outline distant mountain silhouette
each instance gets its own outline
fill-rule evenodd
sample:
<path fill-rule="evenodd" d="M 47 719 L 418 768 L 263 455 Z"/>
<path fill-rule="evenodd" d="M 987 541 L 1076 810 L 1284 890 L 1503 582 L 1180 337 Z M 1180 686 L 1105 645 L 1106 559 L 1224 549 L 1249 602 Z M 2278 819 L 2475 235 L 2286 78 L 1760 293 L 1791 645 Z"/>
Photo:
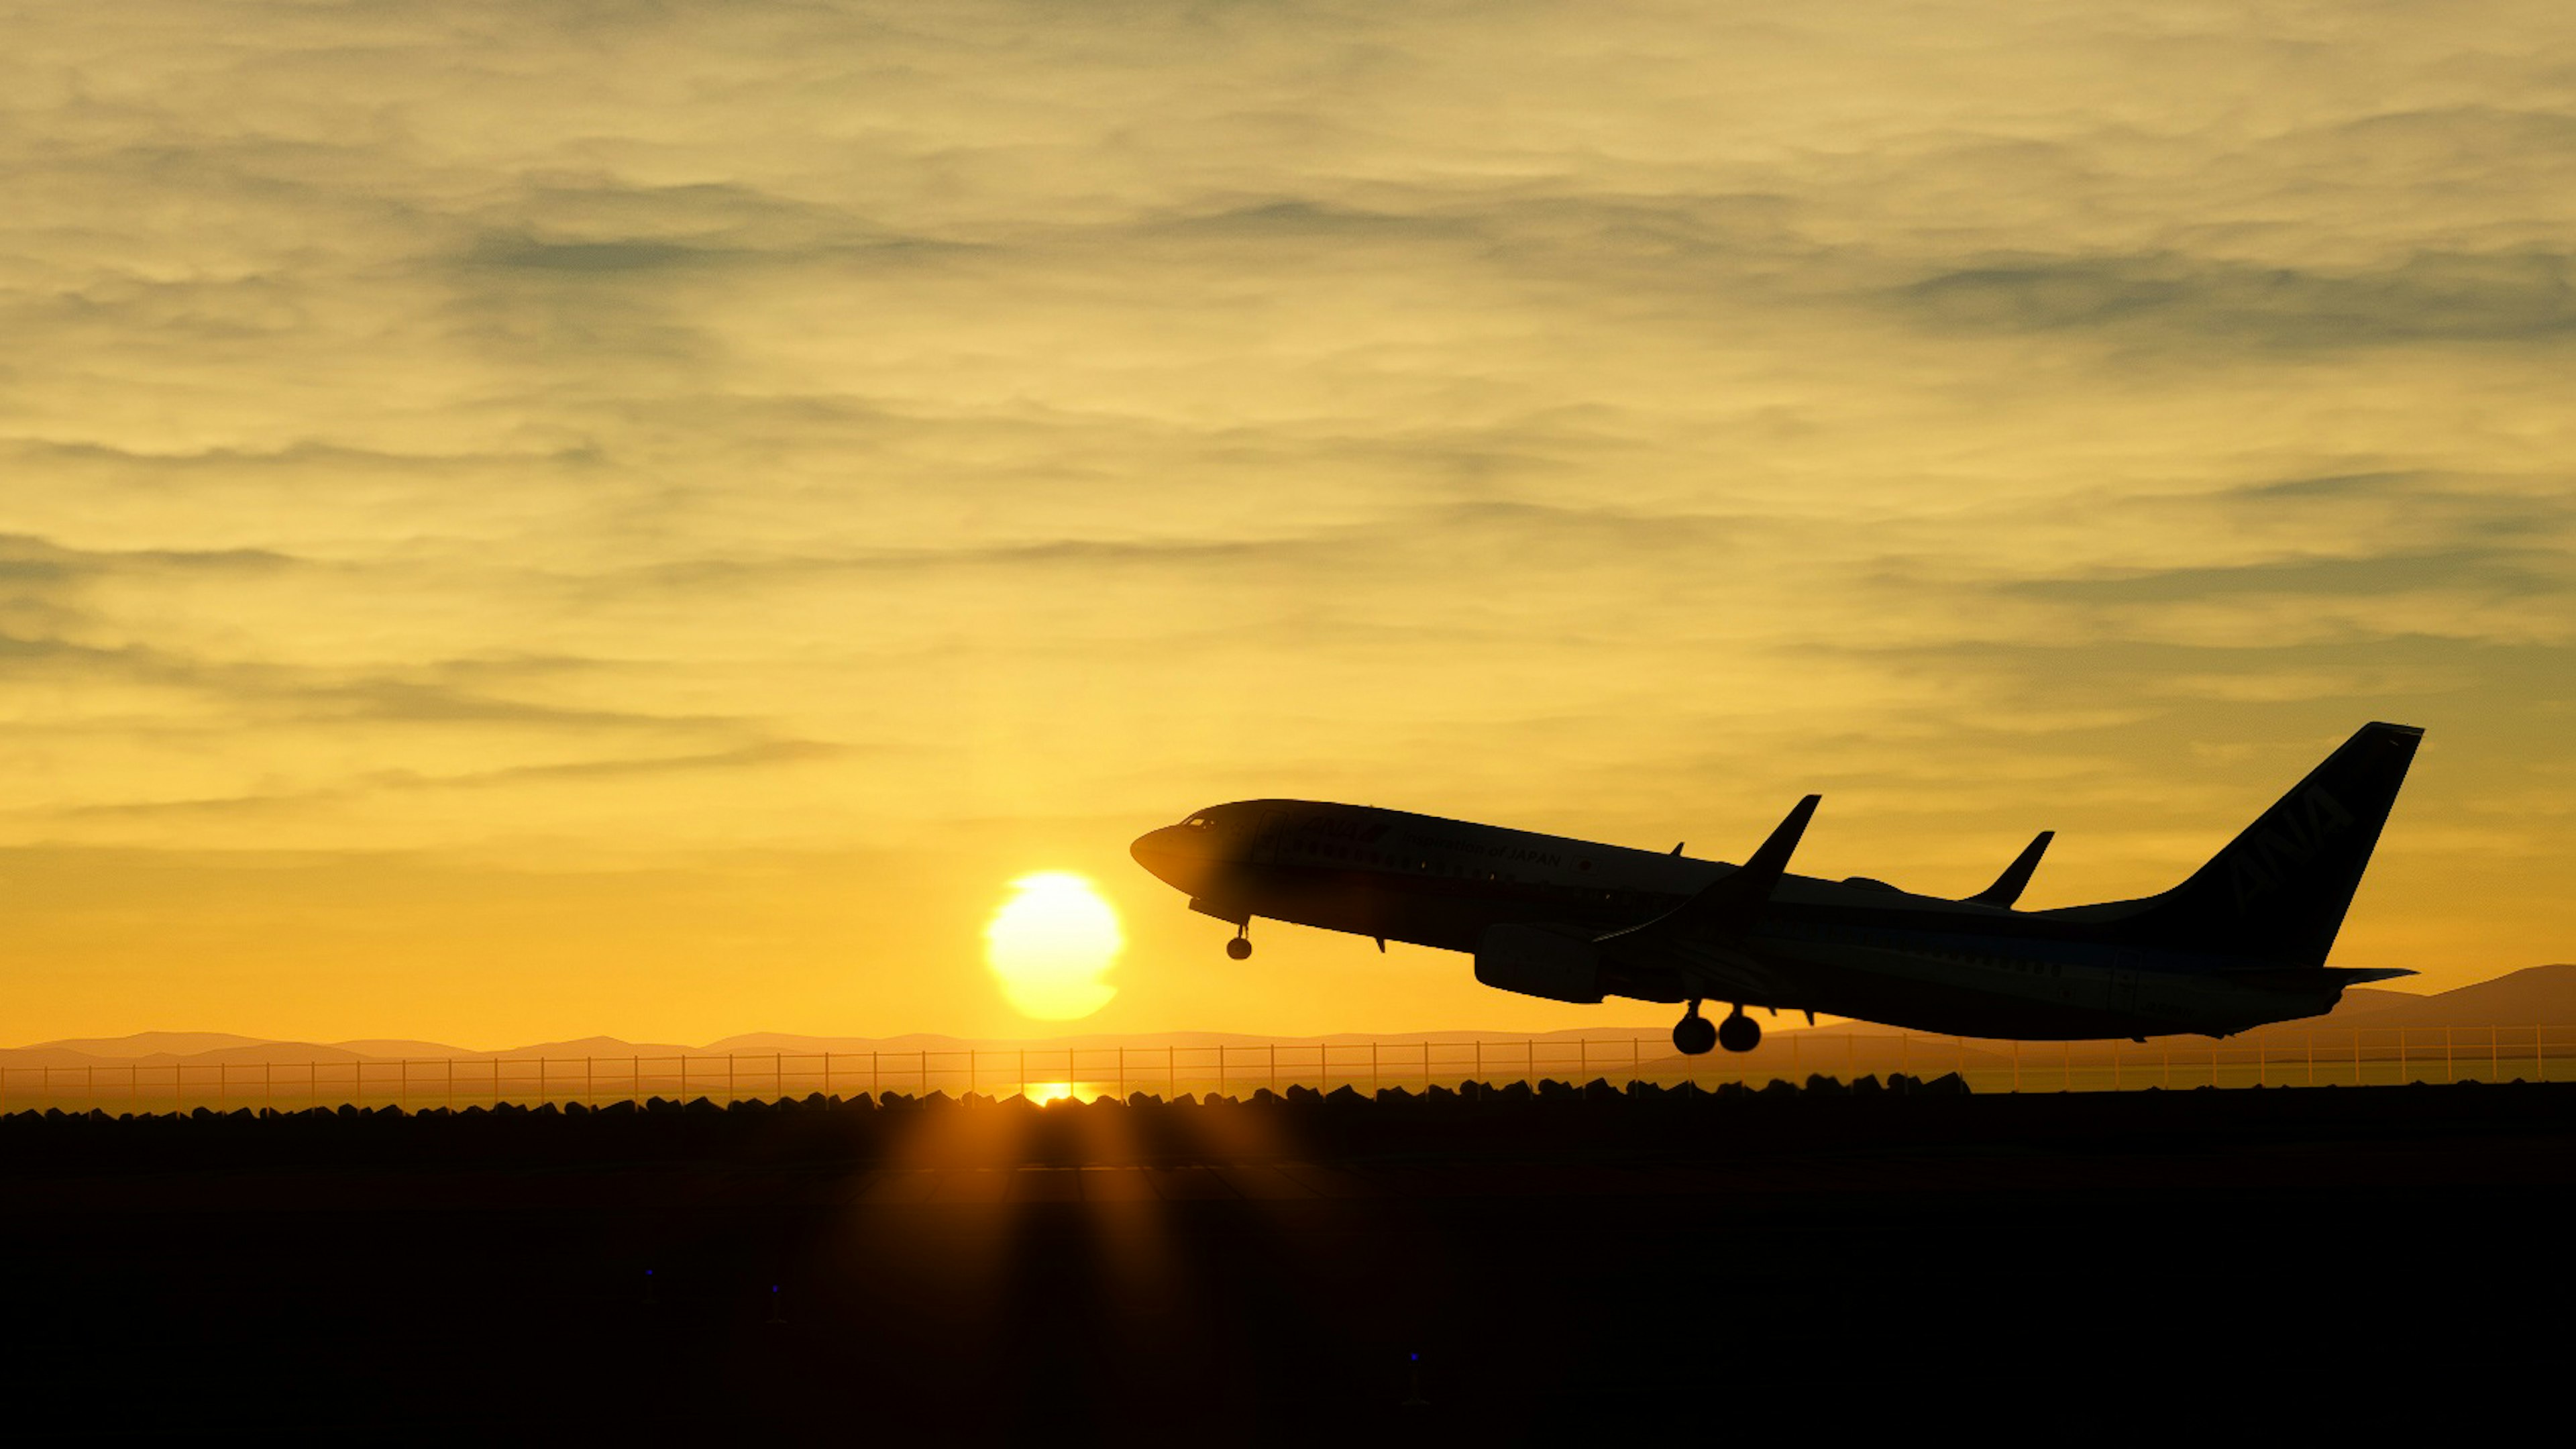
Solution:
<path fill-rule="evenodd" d="M 2576 962 L 2529 967 L 2495 979 L 2422 996 L 2386 990 L 2352 990 L 2333 1013 L 2312 1024 L 2371 1027 L 2524 1026 L 2576 1024 Z"/>
<path fill-rule="evenodd" d="M 884 1038 L 824 1037 L 776 1033 L 752 1033 L 722 1039 L 691 1051 L 710 1053 L 930 1052 L 977 1050 L 1081 1051 L 1186 1049 L 1255 1048 L 1273 1044 L 1310 1051 L 1318 1042 L 1336 1048 L 1427 1043 L 1465 1046 L 1477 1041 L 1530 1040 L 1543 1043 L 1637 1036 L 1656 1038 L 1668 1032 L 1668 1023 L 1604 1023 L 1596 1026 L 1535 1033 L 1500 1029 L 1385 1033 L 1336 1033 L 1317 1037 L 1213 1032 L 1184 1032 L 1076 1035 L 1021 1039 L 974 1039 L 923 1033 Z"/>
<path fill-rule="evenodd" d="M 540 1057 L 555 1058 L 659 1056 L 722 1054 L 723 1048 L 687 1046 L 664 1043 L 631 1043 L 605 1035 L 586 1038 L 536 1043 L 499 1051 L 473 1052 L 471 1056 L 501 1058 Z"/>
<path fill-rule="evenodd" d="M 276 1042 L 258 1042 L 187 1053 L 164 1051 L 127 1059 L 144 1066 L 161 1066 L 176 1063 L 196 1065 L 367 1061 L 375 1058 L 340 1047 L 307 1042 L 280 1041 Z"/>
<path fill-rule="evenodd" d="M 120 1038 L 64 1039 L 39 1043 L 23 1050 L 49 1049 L 70 1052 L 87 1058 L 121 1060 L 157 1056 L 188 1056 L 221 1048 L 266 1045 L 270 1039 L 225 1033 L 147 1031 Z"/>
<path fill-rule="evenodd" d="M 336 1047 L 370 1059 L 462 1058 L 483 1055 L 476 1051 L 430 1041 L 399 1039 L 362 1039 L 332 1043 Z"/>
<path fill-rule="evenodd" d="M 923 1033 L 874 1038 L 748 1032 L 699 1046 L 632 1042 L 601 1036 L 482 1051 L 420 1040 L 366 1039 L 329 1044 L 265 1040 L 228 1033 L 146 1032 L 120 1038 L 66 1039 L 0 1051 L 0 1065 L 15 1067 L 145 1066 L 510 1058 L 558 1059 L 789 1054 L 1030 1053 L 1183 1050 L 1279 1048 L 1310 1053 L 1319 1042 L 1337 1049 L 1441 1045 L 1530 1040 L 1542 1045 L 1639 1037 L 1652 1044 L 1666 1037 L 1666 1023 L 1607 1023 L 1546 1033 L 1470 1030 L 1293 1037 L 1211 1032 L 1070 1035 L 1031 1039 L 974 1039 Z M 2316 1029 L 2576 1026 L 2576 962 L 2522 969 L 2491 980 L 2428 995 L 2376 988 L 2353 988 L 2329 1016 L 2279 1024 L 2234 1040 L 2295 1039 Z M 1765 1041 L 1754 1060 L 1765 1067 L 1789 1057 L 1793 1040 L 1798 1060 L 1826 1069 L 1856 1048 L 1865 1061 L 1895 1050 L 1896 1029 L 1859 1022 L 1805 1027 L 1793 1016 L 1767 1019 Z M 1665 1073 L 1687 1070 L 1694 1064 L 1657 1051 L 1637 1067 Z M 1977 1044 L 1971 1053 L 2002 1056 L 2009 1044 Z M 1592 1070 L 1614 1076 L 1617 1069 L 1604 1062 Z M 2047 1052 L 2054 1044 L 2037 1044 L 2025 1052 Z M 1336 1056 L 1336 1070 L 1347 1069 L 1349 1058 Z"/>
<path fill-rule="evenodd" d="M 2372 987 L 2353 987 L 2347 989 L 2336 1007 L 2327 1018 L 2339 1022 L 2390 1007 L 2400 1007 L 2420 1003 L 2428 999 L 2424 994 Z"/>

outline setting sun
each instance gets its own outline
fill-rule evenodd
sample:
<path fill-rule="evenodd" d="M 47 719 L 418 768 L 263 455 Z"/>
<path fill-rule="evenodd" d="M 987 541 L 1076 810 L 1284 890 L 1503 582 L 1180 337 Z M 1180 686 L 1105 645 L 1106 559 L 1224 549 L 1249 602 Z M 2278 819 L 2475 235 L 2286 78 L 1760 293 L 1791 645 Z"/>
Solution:
<path fill-rule="evenodd" d="M 1101 979 L 1126 945 L 1116 913 L 1085 877 L 1067 872 L 1040 872 L 1011 882 L 1013 894 L 997 909 L 985 930 L 987 964 L 1013 1008 L 1032 1019 L 1063 1020 L 1085 1017 L 1101 1009 L 1117 992 Z"/>

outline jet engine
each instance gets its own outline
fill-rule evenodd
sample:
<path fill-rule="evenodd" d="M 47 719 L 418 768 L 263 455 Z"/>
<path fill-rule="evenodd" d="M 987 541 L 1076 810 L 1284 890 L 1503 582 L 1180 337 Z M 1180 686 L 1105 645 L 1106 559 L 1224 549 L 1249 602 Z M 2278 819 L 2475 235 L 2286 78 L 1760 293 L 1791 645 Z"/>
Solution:
<path fill-rule="evenodd" d="M 1475 975 L 1482 984 L 1511 992 L 1576 1004 L 1597 1004 L 1603 1000 L 1598 950 L 1587 936 L 1559 932 L 1540 927 L 1505 924 L 1489 927 L 1480 937 L 1474 960 Z"/>

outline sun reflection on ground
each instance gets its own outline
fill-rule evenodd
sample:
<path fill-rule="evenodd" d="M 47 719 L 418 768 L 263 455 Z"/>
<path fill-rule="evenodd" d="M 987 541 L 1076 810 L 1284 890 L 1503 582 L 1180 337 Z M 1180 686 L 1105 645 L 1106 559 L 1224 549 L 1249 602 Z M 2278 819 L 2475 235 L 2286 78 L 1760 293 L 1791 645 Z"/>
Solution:
<path fill-rule="evenodd" d="M 1079 1104 L 1102 1100 L 1121 1100 L 1116 1084 L 1106 1080 L 1032 1080 L 1025 1083 L 1020 1093 L 1030 1104 L 1042 1106 L 1061 1101 L 1067 1101 Z"/>

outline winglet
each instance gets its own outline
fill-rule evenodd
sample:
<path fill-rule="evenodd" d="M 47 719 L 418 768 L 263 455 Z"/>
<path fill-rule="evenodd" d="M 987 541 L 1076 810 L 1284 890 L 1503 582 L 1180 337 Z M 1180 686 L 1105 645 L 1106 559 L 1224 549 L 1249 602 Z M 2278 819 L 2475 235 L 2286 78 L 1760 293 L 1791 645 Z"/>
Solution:
<path fill-rule="evenodd" d="M 2053 831 L 2043 830 L 2034 839 L 1989 887 L 1974 895 L 1964 898 L 1965 903 L 2009 908 L 2017 901 L 2027 886 L 2043 854 L 2053 839 Z"/>
<path fill-rule="evenodd" d="M 1666 934 L 1686 928 L 1705 929 L 1720 935 L 1736 935 L 1748 928 L 1770 897 L 1821 799 L 1812 793 L 1802 799 L 1745 863 L 1662 915 L 1644 923 L 1596 938 L 1604 942 L 1623 937 Z"/>

